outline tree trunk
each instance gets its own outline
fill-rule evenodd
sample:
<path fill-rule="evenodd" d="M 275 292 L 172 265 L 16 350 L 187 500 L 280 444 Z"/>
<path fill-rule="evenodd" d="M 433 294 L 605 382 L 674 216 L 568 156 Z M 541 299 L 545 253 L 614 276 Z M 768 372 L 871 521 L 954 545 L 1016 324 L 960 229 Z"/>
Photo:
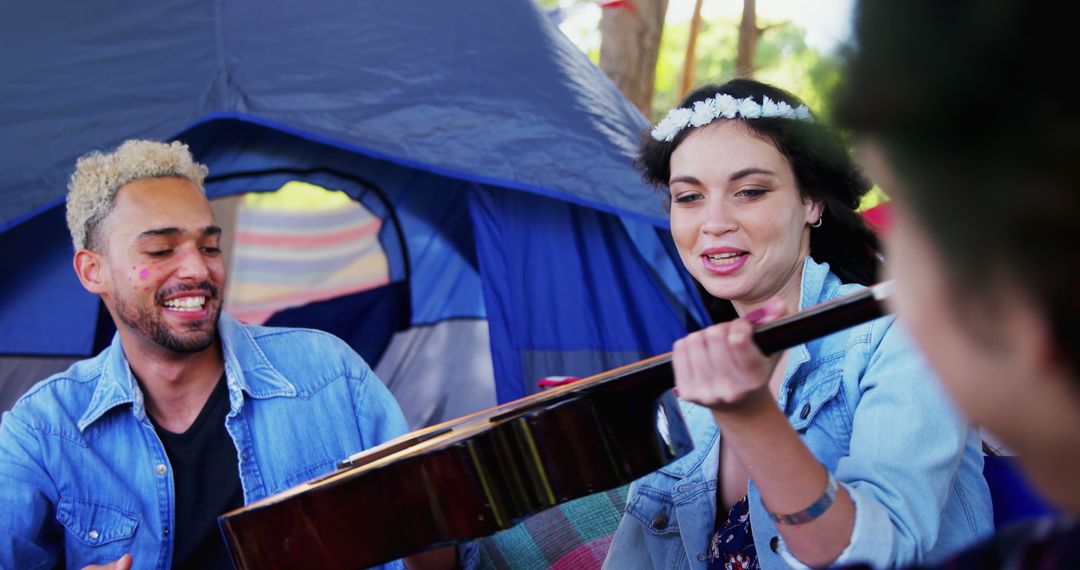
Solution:
<path fill-rule="evenodd" d="M 703 0 L 696 0 L 690 28 L 679 91 L 679 100 L 683 99 L 696 83 L 696 44 L 702 25 L 702 18 L 701 13 Z"/>
<path fill-rule="evenodd" d="M 603 9 L 601 21 L 601 44 L 600 67 L 630 101 L 647 117 L 651 117 L 651 104 L 661 36 L 668 0 L 634 0 L 633 4 Z"/>
<path fill-rule="evenodd" d="M 756 23 L 756 0 L 743 0 L 744 7 L 739 29 L 735 73 L 737 78 L 752 78 L 754 71 L 754 60 L 759 36 L 761 32 Z"/>

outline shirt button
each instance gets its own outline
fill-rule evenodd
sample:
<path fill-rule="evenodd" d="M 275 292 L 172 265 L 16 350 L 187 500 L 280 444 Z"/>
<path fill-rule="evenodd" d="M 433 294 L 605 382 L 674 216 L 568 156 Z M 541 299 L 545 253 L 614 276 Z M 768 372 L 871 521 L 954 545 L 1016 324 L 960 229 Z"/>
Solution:
<path fill-rule="evenodd" d="M 241 457 L 243 460 L 247 460 L 249 456 L 249 454 L 246 450 L 241 453 Z"/>
<path fill-rule="evenodd" d="M 97 540 L 99 536 L 99 532 L 96 530 L 90 530 L 88 533 L 88 538 L 92 540 Z"/>
<path fill-rule="evenodd" d="M 665 513 L 660 513 L 654 517 L 651 524 L 654 530 L 660 530 L 666 527 L 668 519 Z"/>
<path fill-rule="evenodd" d="M 698 560 L 703 562 L 706 561 L 707 557 L 706 554 L 702 553 L 703 554 L 699 554 L 697 557 Z"/>
<path fill-rule="evenodd" d="M 168 527 L 164 527 L 163 530 L 163 536 L 167 536 L 170 534 L 170 530 Z"/>
<path fill-rule="evenodd" d="M 804 420 L 809 416 L 811 409 L 810 403 L 805 403 L 800 412 L 800 418 Z"/>
<path fill-rule="evenodd" d="M 778 553 L 778 549 L 779 541 L 777 536 L 775 536 L 770 539 L 769 544 L 770 549 L 775 553 Z"/>
<path fill-rule="evenodd" d="M 165 464 L 159 464 L 156 466 L 156 470 L 158 474 L 165 474 L 167 470 L 167 468 Z"/>

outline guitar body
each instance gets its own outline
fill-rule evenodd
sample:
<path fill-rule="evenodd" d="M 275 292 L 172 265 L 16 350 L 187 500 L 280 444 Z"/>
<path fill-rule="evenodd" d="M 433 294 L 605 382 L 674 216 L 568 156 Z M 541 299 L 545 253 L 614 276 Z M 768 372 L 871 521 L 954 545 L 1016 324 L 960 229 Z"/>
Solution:
<path fill-rule="evenodd" d="M 390 561 L 422 550 L 489 535 L 511 526 L 528 516 L 566 501 L 626 484 L 683 456 L 693 447 L 671 389 L 673 382 L 670 364 L 645 361 L 605 374 L 601 382 L 580 381 L 584 388 L 545 392 L 434 428 L 397 450 L 368 463 L 342 469 L 222 516 L 219 520 L 237 567 L 355 569 Z"/>

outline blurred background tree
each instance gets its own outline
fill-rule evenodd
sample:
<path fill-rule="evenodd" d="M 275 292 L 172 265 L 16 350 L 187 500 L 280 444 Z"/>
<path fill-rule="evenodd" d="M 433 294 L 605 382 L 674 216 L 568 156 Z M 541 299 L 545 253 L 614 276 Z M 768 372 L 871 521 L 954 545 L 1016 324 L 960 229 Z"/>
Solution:
<path fill-rule="evenodd" d="M 537 0 L 564 32 L 597 63 L 651 122 L 655 122 L 695 87 L 709 83 L 720 83 L 738 77 L 752 77 L 784 88 L 799 96 L 822 119 L 829 122 L 827 96 L 840 80 L 840 58 L 837 53 L 843 45 L 839 40 L 827 51 L 808 43 L 808 31 L 786 15 L 764 17 L 758 11 L 758 0 Z M 876 187 L 863 203 L 863 208 L 872 207 L 887 198 Z M 663 12 L 669 4 L 680 6 L 686 14 L 679 18 Z M 710 14 L 702 9 L 729 8 L 726 14 Z M 659 39 L 655 48 L 645 44 Z M 810 11 L 823 6 L 807 6 Z M 649 64 L 654 52 L 655 64 Z"/>
<path fill-rule="evenodd" d="M 804 29 L 791 22 L 774 22 L 759 35 L 751 74 L 742 74 L 780 86 L 798 95 L 817 113 L 827 112 L 824 102 L 826 94 L 839 81 L 839 59 L 835 56 L 823 54 L 806 44 Z M 707 83 L 718 83 L 737 77 L 737 49 L 740 23 L 738 19 L 719 18 L 703 21 L 696 48 L 696 67 L 691 84 L 695 86 Z M 688 22 L 669 25 L 664 31 L 657 68 L 655 93 L 651 108 L 651 118 L 657 117 L 678 103 L 681 96 L 679 88 L 684 66 L 684 55 L 691 26 Z"/>
<path fill-rule="evenodd" d="M 599 65 L 608 77 L 619 87 L 620 91 L 644 113 L 648 115 L 654 92 L 655 76 L 668 0 L 609 0 L 602 3 L 603 10 L 600 24 L 601 42 Z"/>
<path fill-rule="evenodd" d="M 653 28 L 644 29 L 642 22 L 648 19 L 661 28 L 654 75 L 650 85 L 624 86 L 630 76 L 640 83 L 650 81 L 648 72 L 608 74 L 651 121 L 680 101 L 683 90 L 707 83 L 721 82 L 740 76 L 751 76 L 777 85 L 800 95 L 818 114 L 826 111 L 823 104 L 826 94 L 839 79 L 839 58 L 833 53 L 825 53 L 807 43 L 805 29 L 789 19 L 764 17 L 757 14 L 756 0 L 694 0 L 693 17 L 679 19 L 657 14 L 657 9 L 666 7 L 668 0 L 536 0 L 546 9 L 563 31 L 603 69 L 624 69 L 629 66 L 649 67 L 647 46 L 627 50 L 621 43 L 631 41 L 645 42 L 654 40 Z M 746 32 L 742 53 L 753 65 L 737 74 L 741 26 Z M 721 4 L 737 6 L 727 15 L 702 15 L 702 8 Z M 653 92 L 646 105 L 640 104 L 640 93 Z M 692 50 L 687 50 L 696 24 L 698 28 Z M 691 71 L 684 86 L 683 68 Z M 611 61 L 625 55 L 629 56 L 626 62 Z"/>

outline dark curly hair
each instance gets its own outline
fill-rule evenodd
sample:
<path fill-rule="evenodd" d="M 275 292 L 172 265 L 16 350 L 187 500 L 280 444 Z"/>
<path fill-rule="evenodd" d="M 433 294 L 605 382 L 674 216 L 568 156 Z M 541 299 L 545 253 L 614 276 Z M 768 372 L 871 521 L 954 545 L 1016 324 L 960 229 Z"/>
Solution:
<path fill-rule="evenodd" d="M 815 120 L 808 121 L 782 118 L 760 118 L 749 120 L 738 118 L 725 120 L 740 120 L 755 134 L 772 143 L 791 165 L 801 196 L 824 204 L 822 226 L 811 231 L 810 254 L 816 261 L 829 263 L 831 269 L 844 282 L 868 285 L 875 282 L 880 268 L 878 240 L 856 209 L 872 185 L 853 161 L 844 142 L 837 133 Z M 693 130 L 704 127 L 687 127 L 678 133 L 672 141 L 656 141 L 646 131 L 635 163 L 646 182 L 661 190 L 666 188 L 670 177 L 670 161 L 672 153 Z M 804 104 L 799 98 L 784 90 L 755 80 L 737 79 L 718 85 L 706 85 L 692 92 L 679 106 L 686 109 L 695 103 L 724 93 L 738 99 L 750 97 L 761 104 L 764 96 L 775 102 L 784 102 L 796 108 Z M 717 300 L 708 308 L 714 321 L 730 320 L 736 316 L 730 302 Z M 698 285 L 706 300 L 712 298 Z"/>
<path fill-rule="evenodd" d="M 1075 140 L 1080 128 L 1080 110 L 1076 90 L 1065 81 L 1047 81 L 1072 65 L 1071 38 L 1074 22 L 1048 14 L 1050 3 L 1014 0 L 1000 2 L 915 0 L 900 2 L 860 1 L 856 15 L 856 52 L 850 52 L 834 108 L 838 121 L 858 134 L 875 140 L 903 184 L 906 201 L 941 255 L 962 307 L 985 313 L 1000 304 L 998 285 L 1017 285 L 1039 303 L 1080 384 L 1080 297 L 1075 293 L 1080 271 L 1074 260 L 1080 247 L 1080 147 Z M 1014 71 L 1020 68 L 1031 81 L 1018 83 Z"/>

